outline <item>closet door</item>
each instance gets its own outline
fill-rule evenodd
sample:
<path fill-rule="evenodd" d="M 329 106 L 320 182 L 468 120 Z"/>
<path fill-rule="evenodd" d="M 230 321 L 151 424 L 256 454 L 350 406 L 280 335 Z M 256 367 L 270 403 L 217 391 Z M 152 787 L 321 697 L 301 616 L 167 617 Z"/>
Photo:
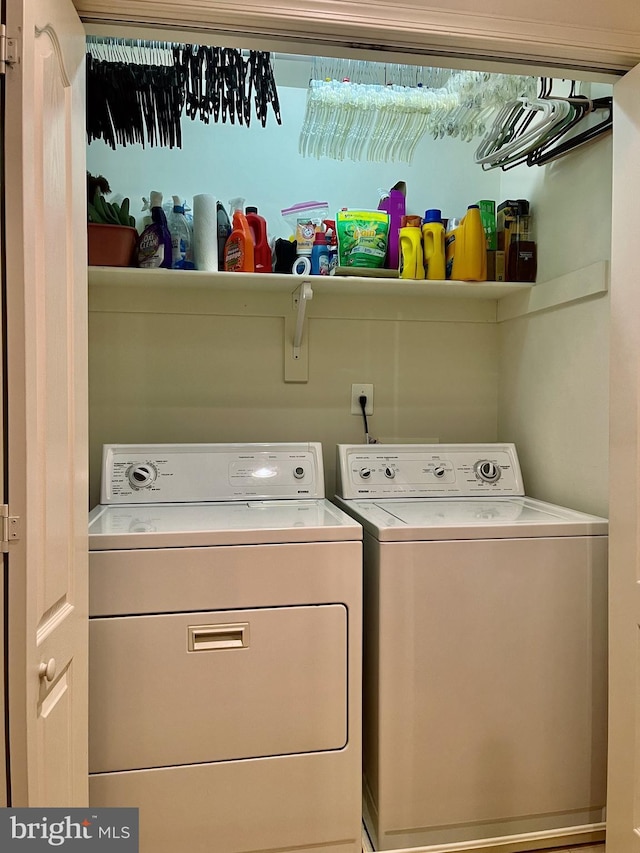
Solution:
<path fill-rule="evenodd" d="M 9 37 L 16 39 L 17 58 L 7 70 L 4 124 L 5 228 L 6 363 L 8 504 L 10 514 L 18 518 L 14 538 L 9 542 L 8 629 L 10 804 L 14 806 L 83 806 L 87 801 L 87 415 L 85 134 L 84 129 L 84 31 L 70 0 L 10 0 L 6 24 Z"/>
<path fill-rule="evenodd" d="M 607 849 L 616 853 L 632 853 L 640 850 L 640 412 L 640 298 L 637 220 L 640 191 L 640 65 L 614 86 L 613 191 L 613 223 L 611 279 L 611 414 L 610 459 L 611 481 L 610 522 L 610 633 L 609 750 L 607 829 Z"/>

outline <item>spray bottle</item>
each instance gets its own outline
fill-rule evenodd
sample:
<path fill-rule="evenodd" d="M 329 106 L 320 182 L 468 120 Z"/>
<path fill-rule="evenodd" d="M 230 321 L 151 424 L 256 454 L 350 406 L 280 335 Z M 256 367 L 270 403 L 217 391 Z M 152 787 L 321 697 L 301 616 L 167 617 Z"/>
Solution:
<path fill-rule="evenodd" d="M 174 195 L 172 208 L 167 217 L 167 221 L 172 241 L 172 269 L 194 269 L 191 230 L 185 214 L 185 207 L 179 196 Z"/>
<path fill-rule="evenodd" d="M 136 252 L 138 266 L 144 268 L 171 268 L 172 262 L 172 245 L 166 217 L 162 207 L 162 193 L 153 191 L 150 195 L 151 224 L 147 226 L 139 237 Z"/>

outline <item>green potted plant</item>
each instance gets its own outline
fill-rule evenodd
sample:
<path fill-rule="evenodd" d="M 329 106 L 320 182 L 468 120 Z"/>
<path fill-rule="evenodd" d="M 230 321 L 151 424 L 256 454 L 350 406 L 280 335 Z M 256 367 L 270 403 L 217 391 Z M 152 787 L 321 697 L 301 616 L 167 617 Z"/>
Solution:
<path fill-rule="evenodd" d="M 133 266 L 135 248 L 138 235 L 135 225 L 135 218 L 129 214 L 130 199 L 126 198 L 119 204 L 107 202 L 105 196 L 112 192 L 106 177 L 87 174 L 88 242 L 88 264 L 94 266 Z"/>

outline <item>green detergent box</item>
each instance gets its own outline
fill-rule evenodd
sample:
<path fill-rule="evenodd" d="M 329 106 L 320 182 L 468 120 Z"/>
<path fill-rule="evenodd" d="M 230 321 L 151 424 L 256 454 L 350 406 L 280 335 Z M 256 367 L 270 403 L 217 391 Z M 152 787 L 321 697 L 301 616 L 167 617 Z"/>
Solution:
<path fill-rule="evenodd" d="M 496 208 L 495 201 L 491 200 L 482 200 L 477 203 L 480 209 L 481 219 L 484 228 L 487 244 L 487 250 L 492 251 L 497 249 Z"/>

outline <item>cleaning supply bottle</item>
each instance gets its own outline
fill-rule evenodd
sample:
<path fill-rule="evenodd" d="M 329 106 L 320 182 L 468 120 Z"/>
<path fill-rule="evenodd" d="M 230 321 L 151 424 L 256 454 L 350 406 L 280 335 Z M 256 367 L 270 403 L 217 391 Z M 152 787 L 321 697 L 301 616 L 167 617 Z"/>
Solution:
<path fill-rule="evenodd" d="M 325 233 L 321 230 L 317 230 L 315 236 L 310 259 L 311 264 L 310 275 L 329 275 L 330 271 L 330 261 L 329 248 L 327 244 Z"/>
<path fill-rule="evenodd" d="M 402 225 L 399 234 L 399 277 L 402 279 L 424 279 L 425 275 L 422 244 L 421 237 L 421 229 L 419 225 Z M 406 223 L 406 216 L 401 222 Z"/>
<path fill-rule="evenodd" d="M 162 208 L 162 193 L 153 191 L 150 195 L 149 206 L 150 206 L 152 222 L 147 226 L 139 237 L 136 249 L 137 266 L 144 268 L 172 268 L 172 244 L 165 214 Z"/>
<path fill-rule="evenodd" d="M 218 259 L 218 266 L 220 270 L 224 270 L 224 251 L 226 243 L 232 229 L 231 222 L 225 208 L 221 202 L 217 200 L 216 207 L 217 229 Z"/>
<path fill-rule="evenodd" d="M 259 215 L 257 207 L 248 206 L 246 209 L 246 218 L 254 240 L 254 254 L 255 272 L 261 272 L 268 273 L 272 272 L 272 255 L 267 236 L 267 224 L 265 219 Z"/>
<path fill-rule="evenodd" d="M 243 210 L 244 199 L 238 198 L 230 200 L 230 207 L 232 211 L 232 230 L 225 244 L 224 253 L 224 271 L 245 272 L 255 272 L 254 249 L 254 243 L 252 233 Z"/>
<path fill-rule="evenodd" d="M 456 280 L 471 281 L 486 281 L 487 275 L 487 261 L 486 238 L 479 207 L 478 205 L 470 205 L 456 232 L 455 251 L 453 262 L 452 278 Z"/>
<path fill-rule="evenodd" d="M 400 181 L 388 192 L 383 192 L 377 209 L 387 212 L 389 216 L 389 226 L 387 250 L 385 261 L 385 267 L 391 269 L 399 269 L 399 231 L 402 224 L 402 219 L 406 212 L 406 182 Z"/>
<path fill-rule="evenodd" d="M 179 196 L 173 195 L 173 207 L 166 219 L 171 236 L 172 246 L 172 269 L 194 269 L 191 230 L 185 214 L 185 208 Z"/>
<path fill-rule="evenodd" d="M 446 279 L 452 279 L 452 274 L 453 262 L 455 251 L 455 243 L 457 230 L 460 224 L 460 219 L 453 217 L 448 220 L 447 228 L 445 234 L 445 255 Z"/>
<path fill-rule="evenodd" d="M 445 233 L 440 209 L 430 209 L 425 212 L 424 224 L 422 226 L 422 235 L 426 277 L 430 280 L 444 280 L 446 276 L 445 249 Z"/>

